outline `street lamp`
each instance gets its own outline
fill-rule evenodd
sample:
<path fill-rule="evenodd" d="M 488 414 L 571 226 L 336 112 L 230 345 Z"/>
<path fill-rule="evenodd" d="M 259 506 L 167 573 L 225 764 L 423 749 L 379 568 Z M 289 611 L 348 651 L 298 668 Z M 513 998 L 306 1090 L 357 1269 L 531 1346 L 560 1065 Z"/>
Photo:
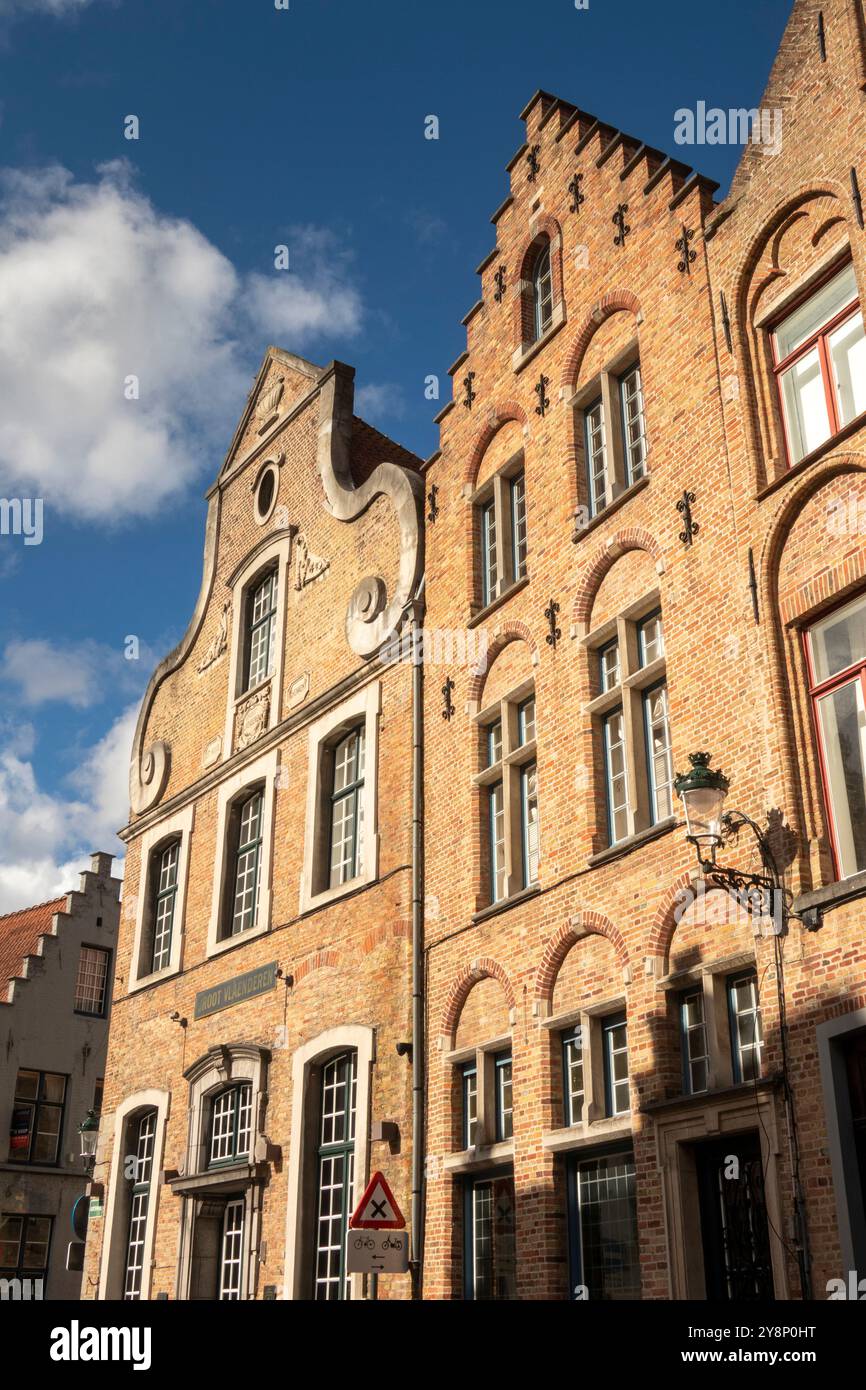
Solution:
<path fill-rule="evenodd" d="M 710 768 L 710 753 L 698 752 L 688 756 L 691 765 L 690 772 L 676 776 L 674 786 L 683 803 L 689 840 L 700 850 L 705 843 L 714 860 L 716 850 L 723 842 L 723 804 L 729 788 L 729 780 L 721 771 Z"/>
<path fill-rule="evenodd" d="M 78 1127 L 78 1131 L 80 1139 L 80 1153 L 88 1172 L 92 1171 L 95 1164 L 99 1126 L 99 1122 L 93 1109 L 89 1109 L 85 1118 Z"/>

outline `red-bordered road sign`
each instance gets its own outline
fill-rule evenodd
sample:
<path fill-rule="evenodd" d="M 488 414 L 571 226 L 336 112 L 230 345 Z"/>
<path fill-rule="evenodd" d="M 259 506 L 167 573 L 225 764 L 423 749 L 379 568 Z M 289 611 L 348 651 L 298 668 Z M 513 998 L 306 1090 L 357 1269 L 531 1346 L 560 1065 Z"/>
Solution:
<path fill-rule="evenodd" d="M 372 1176 L 362 1197 L 349 1221 L 350 1229 L 401 1229 L 405 1227 L 405 1221 L 388 1183 L 383 1174 L 377 1170 Z"/>

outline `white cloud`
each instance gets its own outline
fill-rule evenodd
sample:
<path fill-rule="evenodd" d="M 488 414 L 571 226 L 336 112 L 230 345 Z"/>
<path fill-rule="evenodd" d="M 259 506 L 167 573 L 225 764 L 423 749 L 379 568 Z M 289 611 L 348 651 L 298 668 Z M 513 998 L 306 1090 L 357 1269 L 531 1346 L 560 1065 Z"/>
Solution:
<path fill-rule="evenodd" d="M 87 708 L 98 703 L 110 695 L 116 698 L 118 694 L 141 692 L 147 676 L 155 663 L 155 656 L 148 646 L 140 645 L 136 661 L 127 660 L 121 649 L 90 639 L 73 642 L 53 642 L 43 639 L 16 639 L 7 643 L 0 666 L 0 680 L 16 685 L 19 701 L 32 708 L 49 702 L 62 702 L 77 708 Z"/>
<path fill-rule="evenodd" d="M 99 742 L 88 750 L 68 780 L 73 795 L 68 798 L 44 792 L 38 785 L 27 742 L 10 737 L 0 744 L 0 820 L 5 828 L 0 847 L 0 914 L 57 896 L 78 886 L 77 874 L 89 865 L 91 853 L 96 850 L 123 854 L 115 832 L 128 818 L 128 766 L 138 707 L 136 703 L 122 714 Z M 122 865 L 115 865 L 114 873 L 120 875 Z"/>
<path fill-rule="evenodd" d="M 403 418 L 406 409 L 401 387 L 395 383 L 369 383 L 357 388 L 355 399 L 355 413 L 373 423 L 379 418 L 386 416 L 397 418 Z"/>
<path fill-rule="evenodd" d="M 291 350 L 301 350 L 316 337 L 354 334 L 360 325 L 361 300 L 349 281 L 350 263 L 328 234 L 309 227 L 297 228 L 290 238 L 291 271 L 239 275 L 229 260 L 188 221 L 161 214 L 135 186 L 132 168 L 122 160 L 101 167 L 94 183 L 80 183 L 62 166 L 0 173 L 0 399 L 0 494 L 44 497 L 46 542 L 64 515 L 110 523 L 157 512 L 206 468 L 213 472 L 229 429 L 244 404 L 250 376 L 267 342 L 276 339 Z M 138 399 L 126 399 L 128 378 L 137 378 Z"/>
<path fill-rule="evenodd" d="M 29 14 L 45 14 L 55 16 L 60 16 L 77 12 L 86 7 L 92 0 L 0 0 L 0 17 L 10 17 Z"/>

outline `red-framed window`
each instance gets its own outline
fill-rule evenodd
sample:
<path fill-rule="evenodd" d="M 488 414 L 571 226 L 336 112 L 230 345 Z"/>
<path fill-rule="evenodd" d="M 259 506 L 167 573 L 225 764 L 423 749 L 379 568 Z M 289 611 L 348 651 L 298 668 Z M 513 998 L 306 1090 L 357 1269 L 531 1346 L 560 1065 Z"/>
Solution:
<path fill-rule="evenodd" d="M 841 879 L 866 870 L 866 594 L 862 594 L 813 624 L 804 635 L 814 721 L 817 735 L 826 809 L 831 832 L 836 874 Z"/>
<path fill-rule="evenodd" d="M 785 312 L 772 326 L 770 336 L 789 467 L 795 464 L 835 436 L 840 430 L 866 411 L 866 341 L 853 264 L 848 262 Z"/>

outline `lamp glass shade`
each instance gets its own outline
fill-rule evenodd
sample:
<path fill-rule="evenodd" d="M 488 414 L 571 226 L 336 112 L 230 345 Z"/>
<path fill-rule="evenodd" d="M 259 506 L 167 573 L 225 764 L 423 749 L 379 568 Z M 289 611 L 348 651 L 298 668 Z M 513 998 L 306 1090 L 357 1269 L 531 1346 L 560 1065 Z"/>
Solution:
<path fill-rule="evenodd" d="M 720 788 L 709 788 L 705 787 L 686 790 L 681 794 L 685 812 L 688 834 L 692 839 L 717 845 L 721 843 L 721 822 L 726 791 Z"/>
<path fill-rule="evenodd" d="M 79 1125 L 78 1130 L 80 1141 L 80 1151 L 81 1157 L 87 1159 L 95 1157 L 97 1148 L 99 1129 L 94 1113 L 90 1111 L 84 1121 Z"/>

